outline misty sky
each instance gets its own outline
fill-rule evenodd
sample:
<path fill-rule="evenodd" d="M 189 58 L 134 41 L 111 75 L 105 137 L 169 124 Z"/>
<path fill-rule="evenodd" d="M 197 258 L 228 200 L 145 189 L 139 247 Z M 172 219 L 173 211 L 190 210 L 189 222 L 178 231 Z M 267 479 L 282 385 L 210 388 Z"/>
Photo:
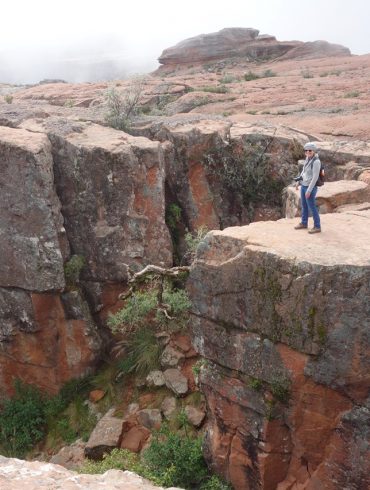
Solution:
<path fill-rule="evenodd" d="M 205 33 L 214 32 L 226 27 L 253 27 L 264 33 L 275 35 L 279 41 L 297 40 L 306 41 L 323 40 L 347 46 L 353 54 L 370 54 L 370 0 L 178 0 L 64 0 L 60 3 L 49 0 L 5 0 L 0 7 L 0 83 L 34 83 L 44 78 L 62 78 L 72 81 L 95 80 L 117 76 L 117 66 L 120 76 L 124 77 L 134 72 L 151 71 L 157 67 L 157 59 L 163 50 L 186 38 Z"/>

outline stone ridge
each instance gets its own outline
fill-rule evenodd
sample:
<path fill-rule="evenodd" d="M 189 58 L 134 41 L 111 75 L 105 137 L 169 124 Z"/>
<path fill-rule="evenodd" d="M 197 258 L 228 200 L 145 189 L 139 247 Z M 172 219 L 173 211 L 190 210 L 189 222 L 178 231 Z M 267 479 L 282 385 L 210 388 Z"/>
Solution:
<path fill-rule="evenodd" d="M 264 61 L 282 57 L 295 58 L 312 58 L 326 56 L 342 56 L 351 54 L 348 48 L 323 41 L 317 41 L 304 43 L 299 41 L 278 42 L 273 36 L 267 35 L 258 36 L 259 30 L 251 28 L 226 28 L 214 33 L 202 34 L 182 41 L 172 47 L 165 49 L 158 60 L 160 64 L 166 65 L 171 64 L 179 64 L 195 62 L 202 62 L 239 56 L 254 61 Z"/>

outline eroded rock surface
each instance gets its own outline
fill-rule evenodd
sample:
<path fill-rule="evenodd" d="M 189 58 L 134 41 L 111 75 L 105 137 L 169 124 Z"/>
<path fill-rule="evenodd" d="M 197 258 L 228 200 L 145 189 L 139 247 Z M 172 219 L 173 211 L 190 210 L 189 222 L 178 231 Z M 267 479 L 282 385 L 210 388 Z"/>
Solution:
<path fill-rule="evenodd" d="M 5 490 L 18 490 L 23 487 L 27 487 L 28 490 L 56 490 L 62 488 L 65 490 L 96 490 L 101 489 L 120 490 L 123 488 L 126 490 L 163 490 L 162 487 L 155 486 L 148 481 L 129 471 L 110 470 L 101 475 L 93 475 L 79 474 L 54 464 L 37 462 L 28 462 L 15 459 L 10 459 L 0 456 L 0 487 Z M 169 490 L 182 490 L 172 486 Z"/>
<path fill-rule="evenodd" d="M 0 246 L 2 253 L 0 265 L 0 390 L 2 394 L 12 392 L 15 377 L 36 385 L 53 393 L 68 379 L 86 374 L 95 363 L 101 344 L 99 333 L 83 297 L 76 291 L 73 299 L 61 294 L 65 286 L 64 263 L 70 252 L 62 215 L 60 201 L 55 193 L 53 163 L 50 142 L 45 134 L 32 133 L 24 130 L 0 127 L 1 174 L 0 179 Z M 71 304 L 79 304 L 79 314 L 72 313 Z"/>
<path fill-rule="evenodd" d="M 213 467 L 230 480 L 236 489 L 286 489 L 301 485 L 305 488 L 366 488 L 369 484 L 369 431 L 370 417 L 367 398 L 370 384 L 369 372 L 369 312 L 370 256 L 369 211 L 323 215 L 323 232 L 313 237 L 293 229 L 296 220 L 282 220 L 231 228 L 209 234 L 200 249 L 190 277 L 189 289 L 194 306 L 194 346 L 209 362 L 201 371 L 201 381 L 210 411 L 206 445 L 208 458 Z M 362 434 L 357 429 L 361 418 Z"/>

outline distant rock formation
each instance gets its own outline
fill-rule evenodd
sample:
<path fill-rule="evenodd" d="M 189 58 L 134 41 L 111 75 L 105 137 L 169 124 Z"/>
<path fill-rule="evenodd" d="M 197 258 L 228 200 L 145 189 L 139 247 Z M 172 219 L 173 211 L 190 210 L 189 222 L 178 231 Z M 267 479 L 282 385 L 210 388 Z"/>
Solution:
<path fill-rule="evenodd" d="M 295 58 L 317 58 L 323 56 L 346 56 L 351 54 L 348 48 L 322 41 L 309 42 L 305 43 L 298 41 L 278 42 L 275 37 L 267 34 L 259 35 L 258 29 L 248 28 L 225 28 L 215 33 L 203 34 L 182 41 L 176 45 L 164 50 L 159 59 L 159 63 L 164 65 L 197 62 L 204 62 L 232 57 L 241 57 L 246 58 L 250 61 L 265 61 L 275 59 L 283 56 Z"/>

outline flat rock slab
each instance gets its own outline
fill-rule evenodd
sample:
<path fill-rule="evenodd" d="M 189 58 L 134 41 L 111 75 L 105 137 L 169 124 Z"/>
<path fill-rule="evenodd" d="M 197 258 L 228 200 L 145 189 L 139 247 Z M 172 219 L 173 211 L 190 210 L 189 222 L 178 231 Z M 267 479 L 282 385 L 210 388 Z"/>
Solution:
<path fill-rule="evenodd" d="M 319 188 L 316 199 L 320 214 L 336 212 L 338 207 L 350 204 L 354 204 L 363 203 L 370 200 L 370 186 L 364 182 L 355 180 L 341 180 L 334 182 L 328 182 L 323 186 Z M 291 218 L 300 216 L 300 189 L 296 189 L 293 185 L 285 189 L 285 214 L 287 218 Z"/>
<path fill-rule="evenodd" d="M 0 456 L 0 488 L 5 490 L 18 490 L 21 488 L 27 488 L 27 490 L 55 490 L 63 488 L 63 490 L 96 490 L 101 489 L 108 490 L 161 490 L 162 487 L 157 487 L 148 481 L 133 473 L 128 471 L 110 470 L 103 474 L 99 475 L 93 475 L 79 474 L 68 470 L 58 465 L 36 461 L 32 462 L 24 461 L 16 459 L 10 459 Z M 181 489 L 173 487 L 167 490 L 181 490 Z"/>
<path fill-rule="evenodd" d="M 370 210 L 364 211 L 327 214 L 322 219 L 322 234 L 309 235 L 305 230 L 294 230 L 294 226 L 298 223 L 298 219 L 282 219 L 275 222 L 258 222 L 242 227 L 231 227 L 224 230 L 211 232 L 212 237 L 227 237 L 235 240 L 235 245 L 240 250 L 243 241 L 245 247 L 252 250 L 258 250 L 280 256 L 282 258 L 291 259 L 325 266 L 340 265 L 370 266 Z M 224 262 L 233 257 L 235 251 L 230 245 L 229 249 L 230 255 L 224 257 Z M 222 260 L 219 255 L 213 260 L 219 264 Z M 211 263 L 213 258 L 209 256 L 206 260 Z M 213 249 L 219 253 L 221 249 Z"/>

